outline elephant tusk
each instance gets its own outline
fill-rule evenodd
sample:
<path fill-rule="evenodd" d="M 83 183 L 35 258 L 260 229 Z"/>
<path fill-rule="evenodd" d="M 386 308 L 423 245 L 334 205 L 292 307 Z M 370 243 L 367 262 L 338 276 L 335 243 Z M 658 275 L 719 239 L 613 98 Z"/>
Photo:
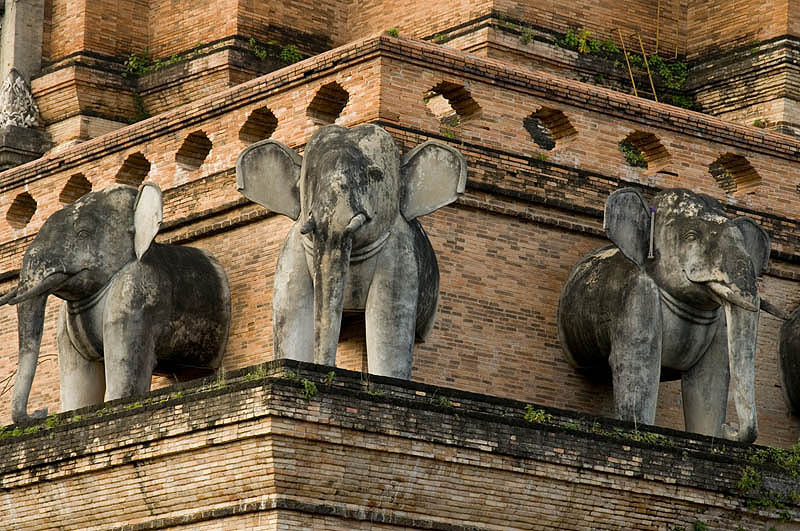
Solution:
<path fill-rule="evenodd" d="M 49 275 L 38 284 L 29 290 L 19 294 L 17 292 L 19 286 L 15 289 L 13 294 L 10 298 L 6 300 L 8 294 L 1 299 L 4 303 L 15 305 L 19 303 L 44 294 L 50 294 L 71 278 L 69 274 L 58 272 Z"/>
<path fill-rule="evenodd" d="M 345 230 L 345 234 L 351 234 L 357 230 L 367 221 L 367 216 L 363 213 L 359 213 L 351 219 Z"/>
<path fill-rule="evenodd" d="M 785 321 L 790 319 L 790 314 L 762 298 L 760 300 L 760 308 L 766 312 L 780 319 Z M 2 301 L 0 298 L 0 302 Z"/>
<path fill-rule="evenodd" d="M 759 302 L 757 296 L 753 298 L 732 289 L 728 286 L 722 283 L 712 281 L 705 284 L 713 294 L 718 298 L 720 303 L 728 302 L 749 311 L 754 312 L 759 310 Z"/>

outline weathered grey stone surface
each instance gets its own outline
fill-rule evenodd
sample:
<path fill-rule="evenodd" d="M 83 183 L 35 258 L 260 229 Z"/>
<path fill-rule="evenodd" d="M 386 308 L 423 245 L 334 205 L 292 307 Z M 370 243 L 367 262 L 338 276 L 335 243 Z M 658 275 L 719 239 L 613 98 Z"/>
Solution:
<path fill-rule="evenodd" d="M 44 24 L 44 8 L 45 0 L 0 0 L 4 6 L 0 42 L 0 79 L 5 80 L 12 69 L 16 69 L 27 82 L 41 70 L 42 43 Z"/>
<path fill-rule="evenodd" d="M 780 333 L 780 360 L 779 365 L 786 399 L 793 414 L 800 416 L 800 305 L 791 312 L 782 326 Z"/>
<path fill-rule="evenodd" d="M 49 148 L 51 144 L 39 130 L 30 128 L 9 125 L 0 129 L 0 171 L 17 166 L 38 158 L 42 156 Z"/>
<path fill-rule="evenodd" d="M 417 218 L 454 201 L 465 188 L 466 164 L 459 151 L 438 142 L 425 142 L 402 157 L 391 136 L 377 125 L 361 125 L 350 130 L 334 125 L 320 128 L 308 142 L 303 159 L 280 142 L 265 140 L 246 148 L 237 159 L 237 185 L 248 199 L 297 220 L 286 239 L 278 261 L 274 284 L 273 306 L 274 346 L 276 357 L 334 365 L 343 312 L 363 312 L 365 318 L 368 367 L 370 373 L 410 379 L 414 338 L 424 339 L 432 329 L 438 298 L 439 273 L 434 251 Z"/>
<path fill-rule="evenodd" d="M 608 236 L 616 245 L 596 250 L 582 259 L 575 267 L 562 288 L 557 316 L 560 341 L 570 364 L 594 377 L 611 375 L 617 418 L 650 424 L 654 422 L 659 380 L 681 378 L 686 429 L 694 432 L 751 442 L 757 435 L 754 383 L 754 359 L 760 302 L 755 279 L 765 269 L 769 254 L 769 237 L 749 218 L 728 219 L 715 199 L 680 189 L 666 190 L 656 195 L 651 209 L 637 190 L 625 188 L 610 195 L 606 204 L 605 225 Z M 738 427 L 725 424 L 729 379 L 733 376 L 733 397 L 739 421 Z"/>
<path fill-rule="evenodd" d="M 209 373 L 219 366 L 226 344 L 230 318 L 230 292 L 226 276 L 218 261 L 201 249 L 153 243 L 162 218 L 161 190 L 153 183 L 144 183 L 138 192 L 134 187 L 118 185 L 88 194 L 57 212 L 46 221 L 24 255 L 18 286 L 0 299 L 0 304 L 17 304 L 19 339 L 19 365 L 12 398 L 12 418 L 16 423 L 28 420 L 27 403 L 41 343 L 46 298 L 52 294 L 64 300 L 57 328 L 62 409 L 69 410 L 107 400 L 147 393 L 153 372 L 186 378 Z M 32 415 L 39 418 L 47 411 L 38 411 Z"/>

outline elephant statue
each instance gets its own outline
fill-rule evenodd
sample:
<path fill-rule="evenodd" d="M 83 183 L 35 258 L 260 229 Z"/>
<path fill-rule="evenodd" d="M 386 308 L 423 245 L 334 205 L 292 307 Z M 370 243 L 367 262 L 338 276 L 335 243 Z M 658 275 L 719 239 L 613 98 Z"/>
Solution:
<path fill-rule="evenodd" d="M 46 300 L 50 293 L 63 300 L 58 320 L 57 335 L 61 404 L 64 411 L 123 397 L 145 394 L 150 388 L 152 373 L 193 377 L 213 372 L 221 363 L 230 324 L 230 291 L 225 271 L 209 253 L 195 248 L 154 243 L 162 218 L 162 194 L 157 184 L 147 182 L 138 189 L 120 184 L 87 195 L 49 216 L 23 256 L 18 285 L 0 299 L 0 303 L 17 305 L 19 345 L 19 364 L 12 397 L 12 419 L 17 423 L 45 416 L 47 410 L 39 410 L 29 417 L 26 409 L 40 349 Z"/>
<path fill-rule="evenodd" d="M 429 239 L 416 219 L 454 201 L 465 190 L 466 162 L 456 149 L 433 141 L 424 142 L 402 157 L 391 136 L 379 126 L 367 124 L 348 129 L 337 125 L 323 126 L 310 137 L 302 157 L 279 141 L 267 140 L 253 144 L 241 152 L 236 165 L 238 189 L 246 198 L 296 221 L 283 244 L 274 279 L 273 310 L 274 356 L 334 366 L 343 315 L 364 314 L 368 368 L 370 373 L 410 379 L 415 337 L 423 341 L 432 329 L 438 300 L 439 276 L 437 261 Z"/>
<path fill-rule="evenodd" d="M 757 435 L 754 378 L 754 362 L 760 303 L 756 279 L 766 268 L 770 249 L 769 236 L 753 221 L 745 217 L 729 219 L 714 198 L 681 189 L 663 190 L 655 196 L 651 207 L 633 187 L 612 192 L 605 205 L 604 229 L 614 245 L 591 252 L 576 264 L 561 290 L 557 312 L 558 334 L 568 362 L 579 370 L 596 376 L 611 377 L 616 418 L 648 424 L 654 424 L 659 381 L 681 379 L 685 426 L 688 431 L 752 443 Z M 733 397 L 739 426 L 725 424 L 729 379 L 733 375 Z"/>
<path fill-rule="evenodd" d="M 780 371 L 783 382 L 784 393 L 789 407 L 793 414 L 800 416 L 800 305 L 787 315 L 780 331 L 780 345 L 779 349 Z"/>

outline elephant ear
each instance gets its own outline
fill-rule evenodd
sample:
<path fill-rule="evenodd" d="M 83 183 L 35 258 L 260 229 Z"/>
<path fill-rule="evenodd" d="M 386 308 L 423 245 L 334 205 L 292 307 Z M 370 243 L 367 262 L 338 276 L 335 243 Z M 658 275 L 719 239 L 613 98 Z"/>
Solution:
<path fill-rule="evenodd" d="M 400 209 L 405 219 L 410 220 L 430 213 L 454 201 L 465 189 L 467 171 L 465 159 L 459 151 L 447 145 L 434 141 L 427 141 L 408 152 L 401 160 L 401 170 L 405 183 L 401 199 Z"/>
<path fill-rule="evenodd" d="M 141 260 L 153 242 L 163 219 L 163 206 L 162 193 L 159 186 L 153 182 L 145 182 L 140 187 L 134 206 L 134 246 L 137 259 Z"/>
<path fill-rule="evenodd" d="M 755 221 L 747 217 L 737 217 L 732 220 L 744 237 L 745 244 L 745 248 L 751 258 L 757 276 L 762 274 L 767 267 L 770 251 L 770 236 Z"/>
<path fill-rule="evenodd" d="M 604 228 L 610 240 L 617 245 L 623 254 L 639 266 L 643 266 L 648 255 L 651 219 L 650 211 L 646 202 L 637 189 L 631 188 L 623 188 L 612 193 L 606 201 L 604 216 Z"/>
<path fill-rule="evenodd" d="M 285 215 L 295 220 L 300 216 L 300 198 L 298 184 L 302 162 L 301 157 L 293 150 L 281 142 L 268 139 L 253 144 L 242 151 L 237 159 L 236 168 L 237 189 L 248 199 L 265 207 L 271 211 Z"/>

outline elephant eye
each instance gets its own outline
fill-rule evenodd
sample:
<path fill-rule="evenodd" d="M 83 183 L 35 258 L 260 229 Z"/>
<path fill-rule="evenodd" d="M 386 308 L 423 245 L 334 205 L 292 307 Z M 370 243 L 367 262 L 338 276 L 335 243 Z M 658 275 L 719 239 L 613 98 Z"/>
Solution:
<path fill-rule="evenodd" d="M 86 229 L 81 229 L 77 234 L 78 238 L 82 239 L 86 239 L 90 237 L 91 236 L 91 232 L 90 231 Z"/>
<path fill-rule="evenodd" d="M 379 181 L 383 179 L 383 171 L 379 167 L 375 166 L 370 166 L 367 171 L 368 177 L 370 181 Z"/>
<path fill-rule="evenodd" d="M 697 240 L 699 236 L 697 232 L 693 230 L 689 230 L 684 234 L 683 239 L 686 241 L 693 241 Z"/>

